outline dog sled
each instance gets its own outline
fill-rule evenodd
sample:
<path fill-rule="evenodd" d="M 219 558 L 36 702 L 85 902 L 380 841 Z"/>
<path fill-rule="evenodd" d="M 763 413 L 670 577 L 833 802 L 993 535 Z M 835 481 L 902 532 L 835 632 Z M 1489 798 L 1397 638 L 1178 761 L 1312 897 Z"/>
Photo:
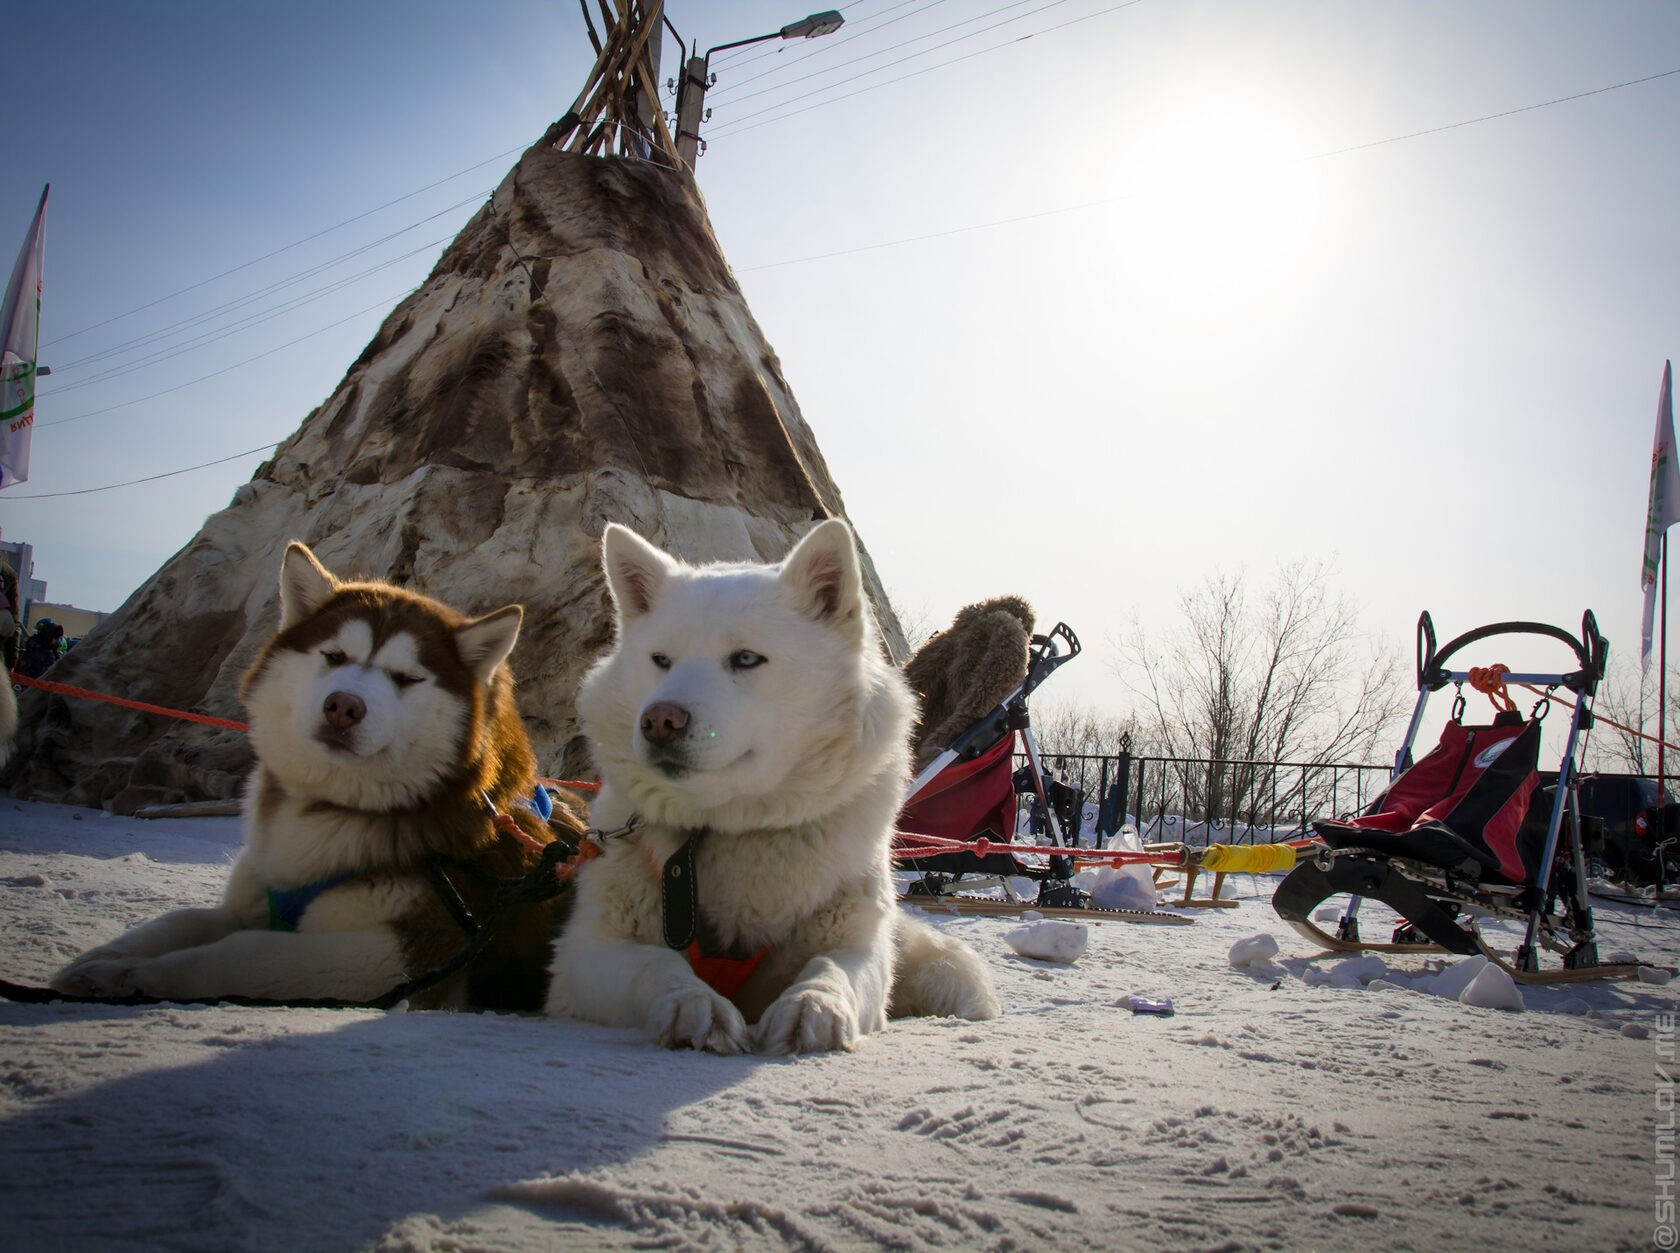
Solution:
<path fill-rule="evenodd" d="M 1031 723 L 1028 698 L 1053 673 L 1081 652 L 1078 638 L 1064 622 L 1049 631 L 1027 637 L 1025 673 L 1013 689 L 927 761 L 910 782 L 899 818 L 895 850 L 898 870 L 916 873 L 902 900 L 965 913 L 1017 914 L 1030 907 L 1047 917 L 1110 917 L 1136 921 L 1184 923 L 1188 917 L 1152 910 L 1095 909 L 1089 894 L 1071 882 L 1080 862 L 1097 854 L 1079 846 L 1082 795 L 1047 772 Z M 1030 807 L 1031 845 L 1016 842 L 1023 801 Z M 1020 891 L 1023 882 L 1033 885 L 1030 898 Z M 1000 890 L 1001 896 L 980 894 Z"/>
<path fill-rule="evenodd" d="M 1272 900 L 1278 915 L 1306 937 L 1334 951 L 1482 953 L 1520 982 L 1633 977 L 1636 966 L 1601 962 L 1588 897 L 1588 872 L 1578 795 L 1577 754 L 1592 723 L 1592 702 L 1604 674 L 1608 647 L 1590 610 L 1584 614 L 1579 639 L 1554 625 L 1503 621 L 1471 630 L 1438 647 L 1431 615 L 1422 613 L 1417 627 L 1417 702 L 1387 790 L 1359 817 L 1313 823 L 1319 847 L 1280 882 Z M 1512 673 L 1501 667 L 1454 669 L 1451 663 L 1473 646 L 1510 636 L 1537 636 L 1564 644 L 1576 665 L 1565 672 Z M 1562 691 L 1574 696 L 1556 783 L 1542 791 L 1538 772 L 1543 720 Z M 1434 749 L 1413 763 L 1412 751 L 1429 697 L 1452 684 L 1457 692 L 1451 717 Z M 1402 919 L 1387 941 L 1366 941 L 1360 933 L 1361 903 L 1378 900 Z M 1498 951 L 1480 929 L 1493 919 L 1519 923 L 1523 934 L 1513 953 Z M 1488 726 L 1465 723 L 1465 683 L 1489 696 L 1497 712 Z M 1514 682 L 1542 694 L 1528 715 L 1517 709 L 1505 686 Z M 1541 950 L 1560 955 L 1561 967 L 1542 970 Z M 1348 899 L 1339 919 L 1324 905 L 1336 898 Z"/>
<path fill-rule="evenodd" d="M 1018 905 L 1022 899 L 1011 880 L 1028 879 L 1037 885 L 1035 905 L 1058 909 L 1080 909 L 1089 905 L 1089 896 L 1069 883 L 1075 871 L 1070 858 L 1053 854 L 1040 865 L 1024 861 L 1009 848 L 1016 832 L 1020 794 L 1025 793 L 1037 804 L 1045 829 L 1043 837 L 1054 847 L 1073 846 L 1078 832 L 1068 830 L 1065 799 L 1059 817 L 1031 724 L 1027 698 L 1056 670 L 1079 654 L 1080 642 L 1066 623 L 1059 623 L 1047 634 L 1032 634 L 1025 676 L 1014 690 L 928 762 L 910 782 L 899 820 L 900 852 L 911 852 L 902 836 L 928 836 L 943 840 L 984 841 L 998 851 L 953 851 L 901 861 L 900 866 L 921 872 L 908 891 L 911 896 L 946 896 L 960 888 L 967 892 L 1001 886 L 1007 901 Z M 1019 772 L 1013 764 L 1017 751 L 1026 758 Z"/>

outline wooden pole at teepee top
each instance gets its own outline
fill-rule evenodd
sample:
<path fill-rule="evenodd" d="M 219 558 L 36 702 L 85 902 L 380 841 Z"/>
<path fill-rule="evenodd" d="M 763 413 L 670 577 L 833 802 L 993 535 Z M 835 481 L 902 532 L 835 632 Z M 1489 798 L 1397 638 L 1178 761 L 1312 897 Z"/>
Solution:
<path fill-rule="evenodd" d="M 612 155 L 641 156 L 678 169 L 683 167 L 659 101 L 650 41 L 656 37 L 663 17 L 663 0 L 652 0 L 644 6 L 636 0 L 619 0 L 617 11 L 610 0 L 599 0 L 605 29 L 600 51 L 580 93 L 562 123 L 555 142 L 569 151 L 593 155 Z M 657 152 L 667 160 L 652 157 Z"/>

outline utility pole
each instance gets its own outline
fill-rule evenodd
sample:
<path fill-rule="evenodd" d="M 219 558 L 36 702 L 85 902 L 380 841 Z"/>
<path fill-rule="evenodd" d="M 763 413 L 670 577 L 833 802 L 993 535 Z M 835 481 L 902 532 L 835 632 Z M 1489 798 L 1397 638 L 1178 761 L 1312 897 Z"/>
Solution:
<path fill-rule="evenodd" d="M 684 61 L 681 80 L 678 87 L 676 108 L 677 112 L 676 139 L 678 155 L 691 171 L 694 167 L 698 156 L 699 129 L 702 119 L 705 92 L 709 84 L 707 62 L 709 52 L 706 57 L 695 55 Z"/>
<path fill-rule="evenodd" d="M 704 119 L 705 93 L 714 80 L 709 71 L 709 57 L 715 52 L 776 39 L 814 38 L 831 33 L 843 25 L 844 17 L 839 11 L 825 11 L 807 17 L 768 34 L 712 47 L 702 56 L 696 50 L 686 59 L 677 91 L 677 132 L 675 137 L 678 154 L 690 170 L 694 170 L 701 144 L 698 130 Z"/>

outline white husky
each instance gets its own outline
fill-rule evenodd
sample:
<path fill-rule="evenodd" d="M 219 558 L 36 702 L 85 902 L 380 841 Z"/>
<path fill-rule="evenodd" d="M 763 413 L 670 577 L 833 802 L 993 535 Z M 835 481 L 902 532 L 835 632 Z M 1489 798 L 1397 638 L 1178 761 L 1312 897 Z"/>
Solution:
<path fill-rule="evenodd" d="M 483 921 L 496 907 L 494 881 L 524 875 L 557 830 L 581 831 L 581 821 L 557 808 L 552 828 L 519 803 L 535 792 L 534 760 L 513 700 L 506 658 L 516 641 L 522 610 L 514 605 L 471 620 L 435 600 L 383 583 L 338 581 L 296 542 L 282 561 L 280 626 L 246 676 L 242 689 L 257 759 L 244 799 L 245 840 L 219 908 L 175 910 L 79 957 L 52 979 L 61 992 L 100 996 L 315 998 L 366 1001 L 444 965 L 467 947 L 468 912 Z M 414 998 L 414 1005 L 534 1010 L 541 1006 L 557 906 L 542 904 L 510 912 L 470 966 Z"/>
<path fill-rule="evenodd" d="M 773 1053 L 849 1049 L 892 1016 L 943 1014 L 983 1020 L 999 1013 L 988 974 L 974 951 L 904 914 L 895 903 L 888 849 L 907 778 L 912 696 L 880 651 L 849 528 L 834 519 L 812 529 L 780 566 L 684 566 L 617 524 L 603 535 L 604 567 L 618 616 L 616 648 L 583 679 L 577 707 L 603 781 L 591 822 L 605 831 L 639 820 L 633 833 L 605 838 L 604 851 L 578 874 L 573 918 L 556 947 L 547 1011 L 619 1026 L 642 1026 L 666 1046 Z"/>

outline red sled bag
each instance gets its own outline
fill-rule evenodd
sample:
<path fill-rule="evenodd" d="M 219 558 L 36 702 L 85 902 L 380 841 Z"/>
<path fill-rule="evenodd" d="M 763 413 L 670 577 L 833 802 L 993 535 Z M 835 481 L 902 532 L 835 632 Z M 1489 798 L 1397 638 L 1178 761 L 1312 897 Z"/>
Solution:
<path fill-rule="evenodd" d="M 1529 883 L 1538 875 L 1538 865 L 1529 865 L 1517 838 L 1538 780 L 1537 770 L 1541 725 L 1514 712 L 1497 714 L 1493 725 L 1467 727 L 1455 721 L 1447 724 L 1436 747 L 1390 783 L 1366 814 L 1352 820 L 1315 822 L 1313 829 L 1333 847 L 1370 847 L 1394 856 L 1409 857 L 1478 878 L 1489 872 L 1512 883 Z"/>

